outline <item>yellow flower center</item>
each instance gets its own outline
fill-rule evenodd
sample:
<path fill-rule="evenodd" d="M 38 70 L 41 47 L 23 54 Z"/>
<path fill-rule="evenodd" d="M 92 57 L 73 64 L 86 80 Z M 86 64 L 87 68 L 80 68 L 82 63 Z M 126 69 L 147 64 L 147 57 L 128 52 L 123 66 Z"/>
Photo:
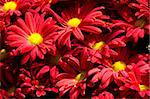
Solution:
<path fill-rule="evenodd" d="M 144 19 L 138 19 L 135 23 L 135 27 L 138 27 L 143 28 L 146 22 Z"/>
<path fill-rule="evenodd" d="M 17 6 L 16 2 L 12 1 L 8 2 L 6 2 L 3 7 L 3 11 L 6 12 L 9 10 L 15 10 Z"/>
<path fill-rule="evenodd" d="M 96 50 L 101 50 L 105 44 L 105 42 L 101 41 L 97 43 L 96 43 L 91 47 Z"/>
<path fill-rule="evenodd" d="M 148 86 L 139 84 L 140 91 L 144 91 L 150 88 Z"/>
<path fill-rule="evenodd" d="M 5 54 L 6 52 L 6 50 L 5 49 L 1 49 L 0 52 L 0 54 Z"/>
<path fill-rule="evenodd" d="M 6 58 L 7 54 L 6 50 L 5 49 L 1 49 L 0 52 L 0 61 L 4 60 Z"/>
<path fill-rule="evenodd" d="M 49 3 L 52 3 L 52 0 L 49 0 Z"/>
<path fill-rule="evenodd" d="M 78 26 L 81 22 L 81 20 L 77 18 L 74 18 L 70 19 L 67 23 L 68 26 L 74 27 L 78 27 Z"/>
<path fill-rule="evenodd" d="M 16 88 L 14 87 L 12 87 L 8 89 L 8 93 L 10 93 L 10 94 L 14 92 L 15 92 Z"/>
<path fill-rule="evenodd" d="M 34 45 L 37 45 L 43 42 L 43 37 L 38 33 L 35 33 L 31 34 L 28 38 L 29 42 Z"/>
<path fill-rule="evenodd" d="M 119 61 L 115 62 L 112 66 L 113 66 L 113 70 L 117 72 L 118 71 L 125 70 L 126 66 L 126 64 L 125 63 L 121 61 Z"/>
<path fill-rule="evenodd" d="M 84 79 L 85 75 L 85 73 L 87 72 L 83 71 L 82 72 L 78 74 L 75 78 L 75 80 L 79 81 Z"/>

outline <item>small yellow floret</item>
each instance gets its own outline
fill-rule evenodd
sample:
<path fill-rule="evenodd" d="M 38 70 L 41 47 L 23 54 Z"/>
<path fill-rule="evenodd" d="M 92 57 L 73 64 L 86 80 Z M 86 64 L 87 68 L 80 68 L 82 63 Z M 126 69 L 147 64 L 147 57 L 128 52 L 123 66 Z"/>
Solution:
<path fill-rule="evenodd" d="M 85 72 L 84 71 L 80 73 L 74 78 L 78 81 L 83 80 L 85 76 Z"/>
<path fill-rule="evenodd" d="M 144 91 L 150 88 L 148 86 L 139 84 L 140 91 Z"/>
<path fill-rule="evenodd" d="M 37 45 L 43 42 L 43 37 L 38 33 L 35 33 L 31 34 L 28 38 L 29 42 L 34 45 Z"/>
<path fill-rule="evenodd" d="M 0 52 L 0 61 L 4 60 L 7 56 L 7 53 L 5 49 L 1 49 Z"/>
<path fill-rule="evenodd" d="M 81 20 L 77 18 L 74 18 L 70 19 L 67 23 L 68 26 L 74 27 L 78 27 L 78 26 L 81 22 Z"/>
<path fill-rule="evenodd" d="M 49 3 L 52 3 L 52 0 L 49 0 Z"/>
<path fill-rule="evenodd" d="M 91 47 L 96 50 L 101 50 L 105 44 L 105 42 L 101 41 L 97 43 L 96 43 Z"/>
<path fill-rule="evenodd" d="M 6 50 L 5 49 L 1 49 L 0 52 L 0 54 L 5 54 L 6 52 Z"/>
<path fill-rule="evenodd" d="M 6 2 L 3 7 L 3 11 L 6 12 L 9 10 L 16 10 L 17 5 L 16 2 L 12 1 L 8 2 Z"/>
<path fill-rule="evenodd" d="M 135 22 L 135 26 L 138 27 L 143 28 L 146 22 L 144 19 L 139 19 Z"/>
<path fill-rule="evenodd" d="M 121 61 L 119 61 L 115 62 L 112 66 L 113 66 L 113 70 L 117 72 L 118 71 L 125 70 L 126 66 L 126 64 L 125 63 Z"/>

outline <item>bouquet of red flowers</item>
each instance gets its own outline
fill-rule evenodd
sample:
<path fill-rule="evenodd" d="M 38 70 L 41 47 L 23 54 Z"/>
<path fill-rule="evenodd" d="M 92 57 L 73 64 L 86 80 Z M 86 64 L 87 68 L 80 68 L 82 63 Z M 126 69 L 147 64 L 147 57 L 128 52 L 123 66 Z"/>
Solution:
<path fill-rule="evenodd" d="M 41 98 L 69 98 L 74 99 L 87 98 L 98 99 L 133 98 L 142 99 L 140 98 L 148 99 L 150 95 L 150 86 L 149 77 L 150 73 L 149 56 L 149 50 L 150 20 L 150 15 L 149 0 L 0 0 L 0 46 L 0 99 L 5 99 L 14 98 L 19 99 L 40 97 Z"/>

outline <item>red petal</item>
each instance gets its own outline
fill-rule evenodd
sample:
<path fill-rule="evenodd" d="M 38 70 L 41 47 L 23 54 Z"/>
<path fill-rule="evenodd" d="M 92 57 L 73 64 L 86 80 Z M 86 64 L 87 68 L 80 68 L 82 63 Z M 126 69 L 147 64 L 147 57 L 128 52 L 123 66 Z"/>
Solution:
<path fill-rule="evenodd" d="M 40 29 L 43 25 L 44 21 L 44 18 L 41 14 L 41 16 L 38 14 L 37 13 L 34 17 L 35 27 L 36 32 L 40 33 L 42 33 L 37 30 Z"/>
<path fill-rule="evenodd" d="M 98 17 L 102 16 L 102 12 L 100 11 L 97 11 L 93 12 L 89 14 L 87 14 L 89 15 L 85 17 L 88 18 Z"/>
<path fill-rule="evenodd" d="M 56 93 L 58 93 L 58 89 L 53 87 L 54 88 L 51 88 L 52 91 Z"/>
<path fill-rule="evenodd" d="M 37 90 L 36 93 L 37 97 L 40 97 L 46 95 L 46 92 L 42 90 L 41 92 L 41 90 Z"/>
<path fill-rule="evenodd" d="M 19 47 L 23 45 L 24 45 L 24 41 L 15 41 L 7 43 L 12 47 Z"/>
<path fill-rule="evenodd" d="M 36 58 L 36 51 L 34 47 L 33 49 L 30 54 L 31 54 L 31 59 L 33 62 Z"/>
<path fill-rule="evenodd" d="M 24 83 L 19 86 L 21 87 L 29 87 L 33 86 L 29 83 Z"/>
<path fill-rule="evenodd" d="M 141 31 L 139 33 L 139 37 L 142 38 L 144 37 L 144 30 L 142 28 Z"/>
<path fill-rule="evenodd" d="M 99 85 L 100 89 L 103 89 L 107 87 L 111 82 L 111 78 L 110 78 L 104 83 L 102 83 Z"/>
<path fill-rule="evenodd" d="M 69 66 L 74 66 L 74 69 L 77 69 L 79 72 L 80 70 L 81 69 L 79 60 L 71 55 L 65 55 L 63 58 L 63 60 L 67 63 L 71 65 Z"/>
<path fill-rule="evenodd" d="M 131 29 L 128 31 L 127 32 L 126 36 L 129 37 L 132 35 L 132 36 L 138 31 L 140 30 L 137 28 L 135 29 Z"/>
<path fill-rule="evenodd" d="M 79 94 L 79 90 L 77 88 L 76 90 L 72 92 L 70 90 L 69 97 L 70 95 L 70 99 L 79 99 L 77 98 Z"/>
<path fill-rule="evenodd" d="M 93 77 L 91 81 L 93 83 L 98 82 L 99 79 L 101 74 L 99 73 L 100 72 L 96 73 Z"/>
<path fill-rule="evenodd" d="M 27 25 L 30 29 L 32 33 L 35 32 L 36 32 L 35 29 L 35 25 L 34 27 L 35 24 L 33 20 L 33 15 L 29 12 L 27 12 L 25 16 L 25 21 Z"/>
<path fill-rule="evenodd" d="M 50 8 L 48 9 L 47 10 L 59 21 L 57 22 L 63 23 L 66 21 L 62 18 Z"/>
<path fill-rule="evenodd" d="M 37 73 L 36 78 L 39 78 L 49 71 L 49 66 L 45 66 L 41 69 L 39 69 L 41 70 Z"/>
<path fill-rule="evenodd" d="M 16 21 L 18 22 L 18 26 L 22 28 L 20 29 L 23 29 L 28 35 L 32 32 L 31 31 L 27 26 L 24 21 L 25 20 L 19 19 Z"/>
<path fill-rule="evenodd" d="M 22 40 L 20 41 L 25 41 L 27 40 L 23 37 L 19 35 L 14 35 L 16 34 L 12 35 L 8 35 L 7 37 L 7 41 L 8 40 L 14 41 L 13 40 L 17 41 Z"/>
<path fill-rule="evenodd" d="M 58 46 L 64 46 L 69 38 L 70 38 L 70 31 L 67 30 L 60 33 L 63 33 L 59 35 L 61 35 L 58 39 Z"/>
<path fill-rule="evenodd" d="M 56 77 L 59 73 L 58 69 L 57 69 L 55 65 L 51 70 L 50 68 L 50 75 L 52 78 L 56 78 Z"/>
<path fill-rule="evenodd" d="M 44 56 L 40 49 L 37 47 L 36 46 L 36 50 L 35 48 L 37 56 L 41 59 L 44 59 Z"/>
<path fill-rule="evenodd" d="M 14 32 L 14 33 L 24 37 L 24 38 L 28 37 L 27 33 L 19 27 L 15 25 L 10 25 L 12 26 L 8 27 L 8 29 Z"/>
<path fill-rule="evenodd" d="M 29 54 L 25 55 L 24 54 L 23 60 L 22 58 L 21 64 L 24 64 L 29 60 L 30 56 Z"/>
<path fill-rule="evenodd" d="M 30 51 L 35 47 L 31 45 L 32 46 L 28 45 L 25 45 L 27 46 L 22 46 L 22 49 L 21 47 L 20 51 L 22 54 Z"/>
<path fill-rule="evenodd" d="M 80 65 L 81 63 L 81 69 L 84 70 L 88 70 L 90 68 L 87 63 L 88 55 L 87 48 L 84 48 L 83 52 L 81 56 Z"/>
<path fill-rule="evenodd" d="M 105 71 L 105 75 L 104 73 L 101 81 L 103 82 L 101 83 L 104 83 L 109 79 L 113 77 L 113 75 L 112 77 L 113 72 L 109 70 L 106 72 Z"/>
<path fill-rule="evenodd" d="M 79 28 L 74 28 L 73 31 L 74 36 L 79 40 L 83 41 L 84 40 L 84 36 Z"/>
<path fill-rule="evenodd" d="M 66 86 L 74 86 L 77 82 L 73 79 L 63 79 L 59 81 L 56 83 L 56 86 L 60 87 L 68 85 Z"/>
<path fill-rule="evenodd" d="M 69 73 L 60 73 L 62 74 L 58 74 L 57 77 L 56 77 L 58 81 L 66 78 L 74 78 L 74 75 L 70 75 Z"/>
<path fill-rule="evenodd" d="M 100 72 L 99 78 L 102 79 L 103 76 L 108 70 L 109 72 L 109 68 L 105 68 L 101 70 L 103 71 Z"/>
<path fill-rule="evenodd" d="M 84 31 L 96 34 L 100 34 L 102 32 L 101 29 L 98 28 L 93 26 L 82 26 L 80 29 Z"/>
<path fill-rule="evenodd" d="M 94 68 L 88 71 L 88 76 L 89 76 L 95 73 L 100 71 L 100 69 L 96 68 Z"/>

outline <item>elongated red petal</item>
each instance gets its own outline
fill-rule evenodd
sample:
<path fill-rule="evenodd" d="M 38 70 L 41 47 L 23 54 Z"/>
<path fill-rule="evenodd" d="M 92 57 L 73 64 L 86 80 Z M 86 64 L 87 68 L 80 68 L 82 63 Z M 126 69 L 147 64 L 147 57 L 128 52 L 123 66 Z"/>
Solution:
<path fill-rule="evenodd" d="M 45 66 L 43 67 L 42 67 L 38 73 L 37 72 L 36 78 L 40 78 L 41 77 L 50 70 L 49 66 Z"/>
<path fill-rule="evenodd" d="M 100 34 L 102 32 L 101 29 L 93 26 L 82 26 L 80 29 L 86 32 L 97 34 Z"/>
<path fill-rule="evenodd" d="M 84 40 L 84 36 L 79 28 L 74 28 L 73 31 L 73 35 L 79 40 L 83 41 Z"/>

